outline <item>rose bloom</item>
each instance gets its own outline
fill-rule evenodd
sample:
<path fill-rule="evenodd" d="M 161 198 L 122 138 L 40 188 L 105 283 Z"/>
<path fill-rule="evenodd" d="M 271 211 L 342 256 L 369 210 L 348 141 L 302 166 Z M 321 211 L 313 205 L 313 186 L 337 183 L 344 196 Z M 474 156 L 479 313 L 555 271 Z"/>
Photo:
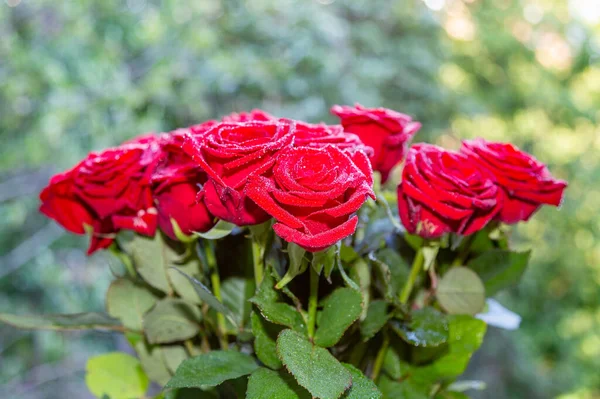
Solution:
<path fill-rule="evenodd" d="M 157 225 L 157 211 L 153 204 L 151 188 L 151 175 L 159 158 L 160 150 L 156 141 L 149 136 L 143 136 L 136 142 L 128 143 L 96 153 L 91 153 L 82 161 L 71 169 L 52 177 L 49 184 L 40 194 L 41 204 L 40 211 L 60 224 L 66 229 L 74 233 L 84 234 L 86 225 L 93 229 L 88 255 L 111 245 L 117 232 L 122 229 L 132 230 L 141 234 L 152 236 L 155 232 Z"/>
<path fill-rule="evenodd" d="M 323 250 L 355 232 L 359 217 L 354 214 L 369 196 L 374 198 L 374 194 L 364 172 L 358 168 L 348 155 L 335 146 L 328 145 L 320 148 L 303 147 L 287 148 L 279 153 L 275 164 L 271 172 L 264 175 L 252 175 L 246 188 L 247 195 L 263 209 L 276 219 L 273 229 L 284 240 L 295 243 L 311 252 Z"/>
<path fill-rule="evenodd" d="M 185 134 L 189 133 L 185 128 L 169 134 L 164 134 L 160 136 L 161 153 L 161 159 L 152 177 L 152 184 L 154 199 L 158 213 L 158 223 L 162 231 L 173 239 L 177 239 L 173 229 L 172 219 L 176 222 L 182 232 L 188 235 L 193 232 L 205 232 L 214 226 L 214 219 L 203 202 L 196 200 L 198 193 L 207 180 L 206 174 L 182 149 Z"/>
<path fill-rule="evenodd" d="M 309 147 L 320 148 L 331 145 L 337 147 L 348 155 L 360 170 L 362 170 L 367 180 L 369 185 L 373 185 L 373 172 L 369 157 L 373 155 L 373 149 L 364 145 L 364 144 L 357 135 L 351 133 L 345 132 L 343 126 L 339 125 L 329 125 L 322 123 L 316 124 L 312 124 L 304 122 L 296 121 L 296 128 L 294 136 L 294 146 L 299 147 Z"/>
<path fill-rule="evenodd" d="M 239 226 L 259 224 L 269 219 L 269 215 L 245 195 L 244 188 L 250 176 L 268 172 L 275 162 L 275 154 L 293 142 L 294 123 L 290 121 L 280 120 L 263 122 L 258 121 L 231 123 L 220 123 L 202 135 L 186 135 L 183 146 L 184 150 L 209 177 L 201 194 L 201 198 L 214 216 Z"/>
<path fill-rule="evenodd" d="M 559 206 L 562 200 L 564 191 L 567 186 L 567 182 L 553 178 L 546 166 L 531 155 L 520 150 L 512 144 L 488 142 L 483 139 L 463 141 L 461 152 L 470 158 L 470 162 L 475 162 L 486 168 L 495 176 L 503 198 L 503 205 L 500 212 L 495 218 L 505 223 L 511 224 L 527 220 L 544 204 Z"/>
<path fill-rule="evenodd" d="M 393 167 L 402 161 L 405 155 L 408 143 L 420 128 L 421 124 L 412 120 L 410 116 L 385 108 L 366 108 L 356 103 L 354 107 L 335 105 L 331 108 L 331 112 L 340 118 L 345 131 L 355 133 L 365 145 L 371 147 L 374 151 L 370 158 L 373 169 L 381 173 L 382 183 L 386 182 Z"/>
<path fill-rule="evenodd" d="M 420 144 L 410 147 L 402 175 L 402 180 L 398 187 L 398 203 L 400 219 L 408 232 L 427 238 L 436 238 L 450 232 L 466 235 L 474 233 L 481 229 L 499 212 L 502 202 L 501 194 L 496 184 L 494 176 L 476 163 L 469 160 L 465 155 L 428 144 Z"/>

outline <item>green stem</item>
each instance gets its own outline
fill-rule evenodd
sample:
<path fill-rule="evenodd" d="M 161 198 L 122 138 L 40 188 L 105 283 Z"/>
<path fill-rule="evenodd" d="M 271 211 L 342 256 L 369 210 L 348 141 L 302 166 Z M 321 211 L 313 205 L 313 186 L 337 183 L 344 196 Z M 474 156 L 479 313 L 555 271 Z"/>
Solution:
<path fill-rule="evenodd" d="M 252 238 L 252 250 L 253 260 L 254 274 L 257 290 L 262 282 L 264 275 L 264 264 L 263 259 L 261 255 L 262 250 L 261 246 L 259 242 Z"/>
<path fill-rule="evenodd" d="M 309 267 L 310 269 L 310 293 L 308 305 L 308 337 L 312 340 L 314 336 L 316 319 L 318 300 L 318 296 L 319 274 L 315 271 L 313 267 Z"/>
<path fill-rule="evenodd" d="M 377 354 L 374 365 L 371 379 L 376 383 L 380 374 L 390 342 L 387 332 L 384 332 L 384 340 L 382 345 L 380 349 Z"/>
<path fill-rule="evenodd" d="M 213 241 L 207 240 L 205 247 L 206 258 L 210 272 L 211 283 L 214 296 L 222 303 L 222 298 L 220 288 L 220 279 L 218 270 Z M 227 333 L 224 315 L 217 311 L 217 331 L 221 348 L 227 351 L 228 347 Z"/>
<path fill-rule="evenodd" d="M 399 300 L 402 304 L 406 304 L 409 298 L 413 288 L 415 282 L 424 264 L 424 257 L 423 252 L 421 247 L 417 252 L 414 260 L 412 266 L 410 274 L 401 292 Z"/>

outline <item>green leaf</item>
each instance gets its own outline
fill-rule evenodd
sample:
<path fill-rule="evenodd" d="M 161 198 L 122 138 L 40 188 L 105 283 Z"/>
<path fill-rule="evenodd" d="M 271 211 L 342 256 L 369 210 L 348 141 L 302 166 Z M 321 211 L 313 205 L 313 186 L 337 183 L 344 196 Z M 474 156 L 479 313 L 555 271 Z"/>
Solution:
<path fill-rule="evenodd" d="M 288 243 L 287 250 L 289 258 L 289 264 L 287 272 L 277 284 L 276 287 L 277 289 L 281 289 L 291 281 L 298 275 L 304 272 L 308 265 L 305 255 L 306 251 L 301 247 L 296 244 L 292 243 Z"/>
<path fill-rule="evenodd" d="M 409 379 L 398 382 L 391 379 L 384 375 L 380 378 L 379 387 L 381 391 L 386 399 L 428 399 L 430 398 L 428 386 L 416 383 Z"/>
<path fill-rule="evenodd" d="M 135 344 L 134 348 L 140 360 L 143 369 L 150 380 L 154 381 L 161 385 L 163 385 L 167 383 L 171 377 L 171 374 L 161 353 L 161 347 L 147 345 L 144 340 L 140 340 Z"/>
<path fill-rule="evenodd" d="M 15 327 L 23 329 L 44 330 L 58 330 L 62 331 L 83 330 L 118 331 L 123 331 L 124 328 L 119 320 L 110 317 L 103 313 L 90 312 L 88 313 L 65 314 L 49 315 L 17 315 L 4 313 L 0 313 L 0 321 Z"/>
<path fill-rule="evenodd" d="M 437 299 L 444 310 L 451 314 L 469 314 L 473 315 L 481 311 L 485 305 L 485 289 L 483 283 L 475 272 L 465 267 L 452 267 L 440 280 L 436 292 Z"/>
<path fill-rule="evenodd" d="M 397 380 L 401 378 L 411 370 L 411 365 L 401 359 L 397 352 L 393 348 L 389 348 L 385 356 L 384 361 L 383 368 L 392 378 Z"/>
<path fill-rule="evenodd" d="M 410 320 L 400 323 L 395 321 L 392 325 L 395 332 L 405 341 L 413 346 L 422 347 L 436 347 L 447 342 L 449 335 L 449 331 L 448 322 L 442 313 L 430 307 L 426 307 L 415 311 L 411 313 Z"/>
<path fill-rule="evenodd" d="M 278 372 L 263 368 L 260 368 L 253 372 L 249 379 L 246 399 L 311 399 L 310 393 L 297 384 L 293 376 L 283 371 Z"/>
<path fill-rule="evenodd" d="M 199 298 L 208 305 L 215 310 L 225 315 L 230 320 L 232 324 L 236 325 L 236 320 L 232 311 L 216 298 L 208 288 L 198 280 L 188 275 L 176 267 L 172 268 L 188 279 L 193 285 Z"/>
<path fill-rule="evenodd" d="M 329 347 L 335 345 L 341 338 L 346 330 L 359 318 L 362 311 L 362 298 L 360 293 L 350 288 L 340 288 L 336 290 L 323 301 L 323 309 L 319 319 L 318 328 L 314 337 L 314 343 L 322 347 Z"/>
<path fill-rule="evenodd" d="M 279 293 L 273 287 L 274 282 L 273 277 L 266 273 L 257 294 L 249 301 L 257 306 L 261 314 L 267 321 L 294 329 L 296 331 L 304 332 L 306 328 L 303 318 L 297 309 L 287 304 L 279 301 Z"/>
<path fill-rule="evenodd" d="M 254 280 L 237 277 L 230 277 L 222 282 L 221 287 L 221 295 L 223 303 L 227 308 L 231 310 L 236 323 L 234 326 L 246 326 L 249 320 L 252 306 L 249 300 L 255 292 Z"/>
<path fill-rule="evenodd" d="M 361 334 L 364 341 L 367 341 L 380 331 L 390 318 L 393 316 L 387 312 L 388 306 L 387 301 L 377 300 L 370 303 L 368 309 L 366 318 L 360 323 Z"/>
<path fill-rule="evenodd" d="M 299 333 L 291 330 L 284 330 L 279 334 L 277 342 L 277 352 L 282 362 L 290 373 L 294 376 L 298 383 L 309 391 L 314 398 L 337 399 L 352 385 L 352 377 L 350 372 L 329 353 L 326 349 L 313 345 L 306 337 Z"/>
<path fill-rule="evenodd" d="M 112 399 L 127 399 L 143 397 L 149 385 L 148 377 L 144 373 L 138 359 L 125 353 L 114 352 L 93 357 L 87 361 L 85 382 L 90 391 L 96 396 L 100 398 L 106 395 Z"/>
<path fill-rule="evenodd" d="M 383 284 L 383 293 L 386 298 L 390 300 L 397 297 L 401 288 L 408 278 L 410 267 L 402 257 L 396 252 L 389 248 L 385 248 L 369 255 L 369 259 L 373 262 L 376 267 L 375 268 Z"/>
<path fill-rule="evenodd" d="M 126 278 L 120 278 L 112 282 L 106 294 L 106 306 L 108 314 L 121 320 L 124 326 L 129 329 L 137 331 L 142 331 L 143 327 L 143 315 L 157 302 L 157 297 L 148 289 L 138 285 Z"/>
<path fill-rule="evenodd" d="M 480 346 L 485 335 L 486 325 L 483 321 L 477 319 L 470 316 L 462 315 L 448 316 L 449 325 L 448 352 L 433 363 L 427 366 L 415 368 L 411 371 L 413 378 L 427 381 L 454 378 L 460 376 L 465 370 L 472 355 Z"/>
<path fill-rule="evenodd" d="M 165 343 L 170 343 L 178 341 L 182 341 L 193 337 L 200 331 L 199 322 L 201 318 L 201 314 L 198 308 L 192 304 L 180 299 L 170 298 L 165 298 L 157 303 L 144 317 L 143 327 L 150 344 Z"/>
<path fill-rule="evenodd" d="M 220 219 L 211 229 L 203 233 L 197 232 L 191 233 L 194 235 L 205 239 L 214 240 L 220 239 L 225 237 L 229 235 L 233 230 L 236 226 L 234 224 L 226 222 Z"/>
<path fill-rule="evenodd" d="M 350 277 L 358 284 L 362 296 L 363 308 L 361 314 L 361 321 L 366 317 L 367 308 L 370 301 L 371 273 L 369 265 L 364 259 L 360 258 L 353 263 L 350 273 Z"/>
<path fill-rule="evenodd" d="M 251 356 L 235 351 L 218 351 L 213 351 L 185 360 L 178 368 L 172 379 L 166 384 L 166 388 L 200 388 L 204 389 L 219 385 L 224 381 L 234 379 L 251 373 L 259 367 Z"/>
<path fill-rule="evenodd" d="M 199 305 L 202 304 L 202 300 L 198 296 L 193 283 L 186 277 L 172 267 L 167 270 L 167 271 L 171 284 L 177 294 L 186 300 Z M 186 263 L 178 263 L 177 268 L 188 276 L 202 276 L 202 269 L 200 261 L 197 257 L 190 257 Z"/>
<path fill-rule="evenodd" d="M 276 349 L 276 343 L 277 335 L 281 332 L 282 327 L 268 322 L 259 315 L 255 313 L 252 313 L 251 318 L 252 332 L 255 337 L 254 345 L 254 349 L 259 360 L 267 366 L 273 369 L 278 369 L 282 367 L 281 362 L 277 356 Z"/>
<path fill-rule="evenodd" d="M 203 390 L 192 388 L 183 388 L 181 389 L 171 390 L 162 393 L 153 399 L 220 399 L 220 396 L 216 389 L 207 390 Z"/>
<path fill-rule="evenodd" d="M 161 291 L 167 293 L 173 293 L 167 273 L 168 268 L 178 263 L 180 259 L 181 255 L 168 245 L 167 240 L 160 232 L 158 232 L 151 238 L 139 235 L 135 235 L 133 239 L 122 244 L 126 251 L 131 257 L 138 272 L 148 284 Z"/>
<path fill-rule="evenodd" d="M 342 364 L 351 374 L 352 378 L 352 385 L 349 391 L 348 391 L 343 395 L 343 399 L 381 399 L 382 394 L 373 381 L 368 378 L 357 368 L 349 364 Z"/>
<path fill-rule="evenodd" d="M 483 281 L 488 296 L 494 295 L 495 293 L 518 282 L 524 272 L 530 257 L 531 251 L 519 252 L 495 249 L 482 253 L 482 254 L 469 262 L 468 266 L 476 273 L 480 276 Z"/>
<path fill-rule="evenodd" d="M 188 358 L 187 352 L 183 346 L 179 345 L 165 345 L 160 347 L 160 351 L 164 361 L 169 371 L 174 374 L 177 369 L 182 362 Z"/>

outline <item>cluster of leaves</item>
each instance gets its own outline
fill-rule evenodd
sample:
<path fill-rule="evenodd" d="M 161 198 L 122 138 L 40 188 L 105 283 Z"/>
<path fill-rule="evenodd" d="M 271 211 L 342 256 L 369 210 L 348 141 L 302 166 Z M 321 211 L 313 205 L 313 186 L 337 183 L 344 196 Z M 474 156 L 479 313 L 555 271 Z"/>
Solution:
<path fill-rule="evenodd" d="M 360 210 L 363 223 L 355 236 L 322 252 L 310 254 L 294 244 L 287 244 L 274 236 L 269 221 L 248 231 L 223 222 L 208 232 L 174 242 L 160 233 L 151 238 L 122 233 L 112 251 L 122 262 L 122 269 L 107 291 L 106 314 L 97 313 L 33 317 L 0 314 L 0 320 L 24 328 L 77 329 L 88 328 L 123 332 L 138 358 L 117 352 L 90 359 L 86 380 L 91 391 L 100 398 L 123 399 L 145 396 L 151 380 L 166 388 L 156 398 L 182 398 L 191 393 L 196 397 L 297 398 L 463 398 L 465 386 L 451 384 L 464 372 L 471 357 L 482 343 L 487 324 L 473 316 L 484 311 L 485 297 L 519 280 L 530 254 L 509 251 L 505 229 L 493 225 L 472 236 L 431 242 L 403 233 L 385 202 L 370 202 Z M 263 276 L 257 278 L 256 267 L 265 267 Z"/>

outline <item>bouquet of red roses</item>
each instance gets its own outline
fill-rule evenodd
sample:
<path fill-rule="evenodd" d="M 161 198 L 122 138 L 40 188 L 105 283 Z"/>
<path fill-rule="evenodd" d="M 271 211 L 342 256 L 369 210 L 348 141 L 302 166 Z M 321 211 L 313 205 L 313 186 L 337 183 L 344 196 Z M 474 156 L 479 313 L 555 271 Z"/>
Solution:
<path fill-rule="evenodd" d="M 511 144 L 465 140 L 458 152 L 427 144 L 407 145 L 422 125 L 405 114 L 382 108 L 372 109 L 335 105 L 331 111 L 341 119 L 341 125 L 314 124 L 275 117 L 256 109 L 166 133 L 143 135 L 114 148 L 91 154 L 71 169 L 53 177 L 41 194 L 41 211 L 73 233 L 90 235 L 89 253 L 109 248 L 123 264 L 107 293 L 107 313 L 30 316 L 0 314 L 0 320 L 25 328 L 94 329 L 123 332 L 138 356 L 115 352 L 89 359 L 86 380 L 92 393 L 101 398 L 187 398 L 463 398 L 469 385 L 455 383 L 482 342 L 487 323 L 498 324 L 498 312 L 511 313 L 487 297 L 518 281 L 526 266 L 530 253 L 509 250 L 508 225 L 528 220 L 542 204 L 560 205 L 566 183 L 551 176 L 546 166 Z M 390 171 L 404 161 L 398 187 L 390 187 Z M 150 381 L 162 387 L 149 388 Z"/>

